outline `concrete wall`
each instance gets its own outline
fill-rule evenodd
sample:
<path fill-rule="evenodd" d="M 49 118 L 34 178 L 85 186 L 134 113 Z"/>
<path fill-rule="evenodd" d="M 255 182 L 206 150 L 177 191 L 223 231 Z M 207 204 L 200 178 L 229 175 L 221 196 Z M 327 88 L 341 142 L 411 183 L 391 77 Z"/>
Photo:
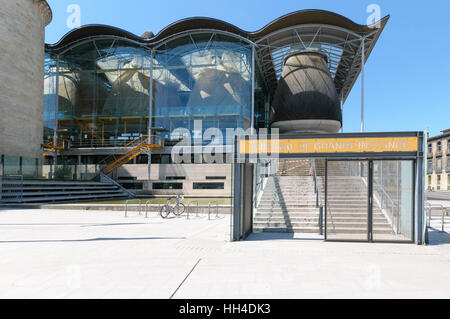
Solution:
<path fill-rule="evenodd" d="M 39 158 L 42 154 L 41 149 L 43 130 L 43 94 L 44 62 L 44 29 L 51 19 L 51 12 L 46 1 L 26 0 L 0 0 L 0 131 L 0 154 L 11 156 L 22 156 L 32 158 Z"/>
<path fill-rule="evenodd" d="M 156 195 L 177 194 L 181 193 L 187 195 L 202 195 L 231 196 L 231 180 L 232 164 L 226 164 L 151 164 L 151 183 L 147 182 L 148 172 L 147 164 L 127 164 L 117 169 L 114 176 L 115 179 L 133 178 L 144 181 L 144 191 L 149 192 Z M 183 183 L 183 190 L 153 190 L 151 186 L 154 182 L 177 183 Z M 193 189 L 193 182 L 218 183 L 224 183 L 224 189 L 204 190 L 199 190 Z M 186 178 L 185 180 L 167 180 L 167 177 L 173 177 L 176 176 L 182 176 Z M 206 180 L 207 176 L 216 176 L 226 177 L 226 179 Z"/>

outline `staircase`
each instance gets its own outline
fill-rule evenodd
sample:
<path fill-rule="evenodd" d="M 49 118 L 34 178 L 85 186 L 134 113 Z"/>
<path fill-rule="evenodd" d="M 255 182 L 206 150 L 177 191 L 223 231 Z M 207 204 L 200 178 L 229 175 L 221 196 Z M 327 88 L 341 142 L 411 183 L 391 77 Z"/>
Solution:
<path fill-rule="evenodd" d="M 253 228 L 255 232 L 302 233 L 319 233 L 319 209 L 316 205 L 316 196 L 314 186 L 314 180 L 312 176 L 271 176 L 268 180 L 262 196 L 255 213 Z M 323 185 L 321 185 L 322 193 L 323 195 Z"/>
<path fill-rule="evenodd" d="M 122 156 L 117 156 L 114 154 L 109 156 L 98 164 L 103 164 L 105 165 L 102 171 L 106 175 L 111 173 L 118 168 L 132 160 L 146 151 L 157 148 L 162 148 L 164 144 L 163 140 L 160 136 L 153 135 L 149 136 L 142 136 L 132 141 L 124 146 L 132 149 Z"/>
<path fill-rule="evenodd" d="M 283 159 L 279 161 L 279 167 L 276 176 L 311 176 L 313 173 L 311 167 L 310 160 L 301 160 Z M 325 160 L 316 159 L 316 171 L 318 176 L 325 176 Z"/>
<path fill-rule="evenodd" d="M 327 203 L 327 235 L 355 234 L 366 235 L 368 227 L 368 194 L 367 187 L 362 177 L 344 176 L 328 176 Z M 375 200 L 373 206 L 373 234 L 386 234 L 393 235 L 395 234 L 392 227 Z M 340 173 L 334 170 L 332 175 L 337 175 Z M 343 170 L 342 175 L 346 174 Z"/>
<path fill-rule="evenodd" d="M 37 203 L 60 202 L 103 199 L 120 198 L 128 198 L 130 194 L 126 192 L 114 183 L 87 182 L 71 181 L 24 180 L 11 180 L 3 179 L 1 190 L 1 194 L 0 203 Z"/>

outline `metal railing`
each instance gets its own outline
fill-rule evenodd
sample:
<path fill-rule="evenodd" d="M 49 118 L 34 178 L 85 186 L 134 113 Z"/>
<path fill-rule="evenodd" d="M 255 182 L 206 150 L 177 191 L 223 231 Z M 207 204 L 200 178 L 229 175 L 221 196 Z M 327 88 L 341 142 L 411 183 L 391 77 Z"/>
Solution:
<path fill-rule="evenodd" d="M 139 213 L 137 214 L 142 215 L 142 209 L 141 211 L 142 206 L 141 208 L 142 201 L 140 200 L 132 199 L 125 201 L 125 213 L 124 217 L 128 217 L 128 204 L 131 202 L 138 202 L 139 204 Z"/>
<path fill-rule="evenodd" d="M 385 211 L 391 221 L 393 228 L 397 233 L 400 227 L 399 208 L 398 203 L 395 202 L 386 190 L 384 185 L 380 184 L 374 184 L 373 186 L 375 197 L 379 201 L 381 209 Z M 388 206 L 387 201 L 389 204 Z"/>
<path fill-rule="evenodd" d="M 189 219 L 190 214 L 190 210 L 191 204 L 196 203 L 196 217 L 199 217 L 199 202 L 197 201 L 192 201 L 188 203 L 187 207 L 186 211 L 187 209 L 187 219 Z"/>
<path fill-rule="evenodd" d="M 314 159 L 310 159 L 310 164 L 312 169 L 314 182 L 314 186 L 316 197 L 316 207 L 319 208 L 319 223 L 318 223 L 320 235 L 323 235 L 323 217 L 324 219 L 323 213 L 324 215 L 323 209 L 323 205 L 321 191 L 317 174 L 316 165 L 316 163 Z"/>
<path fill-rule="evenodd" d="M 425 208 L 427 216 L 427 227 L 429 228 L 431 227 L 432 215 L 433 210 L 440 210 L 441 212 L 440 218 L 441 222 L 441 232 L 445 232 L 445 218 L 450 209 L 440 204 L 433 204 L 425 203 Z"/>
<path fill-rule="evenodd" d="M 148 208 L 149 204 L 154 203 L 156 202 L 158 205 L 158 213 L 159 213 L 161 206 L 161 204 L 159 200 L 147 200 L 145 204 L 145 218 L 148 218 Z"/>
<path fill-rule="evenodd" d="M 211 212 L 211 205 L 214 204 L 216 205 L 216 218 L 219 218 L 219 213 L 218 202 L 216 201 L 211 201 L 213 202 L 209 202 L 208 207 L 208 220 L 212 219 L 210 218 Z"/>
<path fill-rule="evenodd" d="M 0 202 L 4 201 L 4 202 L 13 200 L 17 198 L 17 202 L 23 202 L 23 193 L 24 195 L 23 189 L 24 179 L 23 175 L 3 175 L 0 179 Z"/>
<path fill-rule="evenodd" d="M 124 146 L 125 147 L 129 147 L 132 149 L 125 154 L 121 155 L 112 154 L 104 159 L 97 164 L 102 165 L 106 165 L 101 169 L 104 173 L 108 174 L 123 165 L 127 163 L 139 155 L 146 150 L 157 148 L 164 148 L 164 140 L 162 137 L 155 135 L 144 135 L 135 139 Z"/>

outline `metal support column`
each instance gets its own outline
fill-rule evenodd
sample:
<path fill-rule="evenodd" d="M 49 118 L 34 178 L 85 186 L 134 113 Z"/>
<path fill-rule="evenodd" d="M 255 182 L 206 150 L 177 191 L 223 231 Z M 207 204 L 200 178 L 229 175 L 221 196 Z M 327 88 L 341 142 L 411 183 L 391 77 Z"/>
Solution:
<path fill-rule="evenodd" d="M 55 87 L 55 110 L 54 115 L 55 119 L 54 124 L 54 129 L 53 142 L 55 146 L 57 145 L 57 141 L 58 135 L 57 137 L 58 124 L 58 120 L 59 98 L 59 69 L 60 59 L 59 54 L 56 58 L 56 71 L 55 82 L 56 80 Z M 53 159 L 54 157 L 53 165 L 54 167 L 52 177 L 53 179 L 55 174 L 57 165 L 57 150 L 55 149 L 53 153 Z"/>
<path fill-rule="evenodd" d="M 241 178 L 241 173 L 242 165 L 238 163 L 235 163 L 233 173 L 234 171 L 234 179 L 233 177 L 234 188 L 233 186 L 234 192 L 232 218 L 231 241 L 239 241 L 241 238 L 240 234 L 241 224 L 241 213 L 242 215 L 241 206 L 241 187 L 242 183 Z"/>
<path fill-rule="evenodd" d="M 418 134 L 419 142 L 419 151 L 417 155 L 416 165 L 415 180 L 415 197 L 416 195 L 415 204 L 415 209 L 416 233 L 415 240 L 416 244 L 421 245 L 426 243 L 427 237 L 427 229 L 426 225 L 424 209 L 425 195 L 425 174 L 426 176 L 424 160 L 425 162 L 427 138 L 425 132 Z"/>
<path fill-rule="evenodd" d="M 344 101 L 343 92 L 341 92 L 341 97 L 340 102 L 341 106 L 342 122 L 341 133 L 344 133 L 344 122 L 343 124 L 344 120 L 343 121 L 344 117 Z"/>
<path fill-rule="evenodd" d="M 364 98 L 365 90 L 365 37 L 363 37 L 361 47 L 362 47 L 361 54 L 361 104 L 361 132 L 364 132 L 364 104 L 365 96 Z"/>
<path fill-rule="evenodd" d="M 251 131 L 253 135 L 255 132 L 254 120 L 255 114 L 255 98 L 254 94 L 255 90 L 255 64 L 256 54 L 255 45 L 252 45 L 252 81 L 251 100 Z"/>
<path fill-rule="evenodd" d="M 149 82 L 150 80 L 149 87 L 149 113 L 148 128 L 149 144 L 151 143 L 150 138 L 151 140 L 152 130 L 152 125 L 153 103 L 153 55 L 153 51 L 151 51 L 150 56 L 150 65 Z M 151 149 L 149 149 L 147 154 L 148 158 L 148 180 L 150 183 L 151 177 Z"/>

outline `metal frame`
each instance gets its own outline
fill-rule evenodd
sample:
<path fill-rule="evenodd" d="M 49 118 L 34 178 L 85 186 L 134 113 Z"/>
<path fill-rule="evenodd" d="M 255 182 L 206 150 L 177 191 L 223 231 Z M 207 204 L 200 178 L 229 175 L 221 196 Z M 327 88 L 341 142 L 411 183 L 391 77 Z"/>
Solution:
<path fill-rule="evenodd" d="M 415 241 L 418 236 L 415 231 L 416 213 L 415 215 L 416 210 L 415 203 L 416 203 L 414 194 L 416 189 L 416 178 L 415 174 L 417 161 L 413 159 L 386 157 L 383 158 L 378 158 L 374 159 L 368 158 L 361 159 L 351 158 L 338 158 L 340 159 L 332 158 L 326 158 L 325 171 L 325 197 L 324 240 L 332 242 L 345 242 L 368 243 L 401 243 L 408 244 L 415 243 L 422 244 Z M 327 239 L 327 210 L 328 198 L 327 194 L 328 190 L 328 162 L 339 162 L 353 162 L 357 161 L 361 162 L 365 161 L 368 165 L 368 188 L 367 201 L 368 205 L 367 234 L 368 235 L 367 240 L 335 239 Z M 413 183 L 411 221 L 411 240 L 378 240 L 373 238 L 373 170 L 373 161 L 384 161 L 412 161 L 412 175 Z"/>
<path fill-rule="evenodd" d="M 335 84 L 339 94 L 343 93 L 343 100 L 345 101 L 358 76 L 362 69 L 364 64 L 376 41 L 384 28 L 384 25 L 380 28 L 375 29 L 371 32 L 358 33 L 341 27 L 327 24 L 301 24 L 272 32 L 256 41 L 258 48 L 257 54 L 262 68 L 264 76 L 267 80 L 272 94 L 274 92 L 278 78 L 281 74 L 283 66 L 282 63 L 287 54 L 290 54 L 293 47 L 299 47 L 299 49 L 310 49 L 314 45 L 318 45 L 322 46 L 322 50 L 328 57 L 330 70 L 335 80 Z"/>
<path fill-rule="evenodd" d="M 324 239 L 328 240 L 326 235 L 327 223 L 328 171 L 328 161 L 367 161 L 369 165 L 375 161 L 381 160 L 400 161 L 409 160 L 413 161 L 413 200 L 412 205 L 413 209 L 412 214 L 412 240 L 404 241 L 397 241 L 373 240 L 373 235 L 369 234 L 370 227 L 368 230 L 368 240 L 364 241 L 356 240 L 330 240 L 328 241 L 351 242 L 396 243 L 410 243 L 423 244 L 426 240 L 426 230 L 423 229 L 424 209 L 424 180 L 425 176 L 424 155 L 426 144 L 426 137 L 424 132 L 384 132 L 382 133 L 349 133 L 343 134 L 311 135 L 307 134 L 301 135 L 280 135 L 279 139 L 313 139 L 336 138 L 405 137 L 418 137 L 418 152 L 412 152 L 356 153 L 328 153 L 318 154 L 314 153 L 296 154 L 280 154 L 280 158 L 322 158 L 326 160 L 325 171 L 325 198 Z M 233 165 L 234 175 L 233 189 L 234 193 L 232 228 L 232 240 L 240 240 L 243 238 L 239 234 L 238 224 L 236 220 L 240 221 L 242 205 L 238 202 L 242 201 L 241 194 L 241 189 L 242 181 L 241 177 L 242 163 L 248 162 L 249 158 L 247 155 L 240 154 L 238 149 L 239 141 L 246 138 L 237 136 L 235 143 L 235 156 L 236 164 Z M 368 198 L 373 197 L 373 190 L 368 188 Z M 373 168 L 369 166 L 369 175 L 374 174 L 372 173 Z M 369 187 L 371 187 L 373 175 L 369 179 Z M 370 209 L 372 209 L 373 199 L 369 204 Z M 371 211 L 367 213 L 371 216 Z"/>

